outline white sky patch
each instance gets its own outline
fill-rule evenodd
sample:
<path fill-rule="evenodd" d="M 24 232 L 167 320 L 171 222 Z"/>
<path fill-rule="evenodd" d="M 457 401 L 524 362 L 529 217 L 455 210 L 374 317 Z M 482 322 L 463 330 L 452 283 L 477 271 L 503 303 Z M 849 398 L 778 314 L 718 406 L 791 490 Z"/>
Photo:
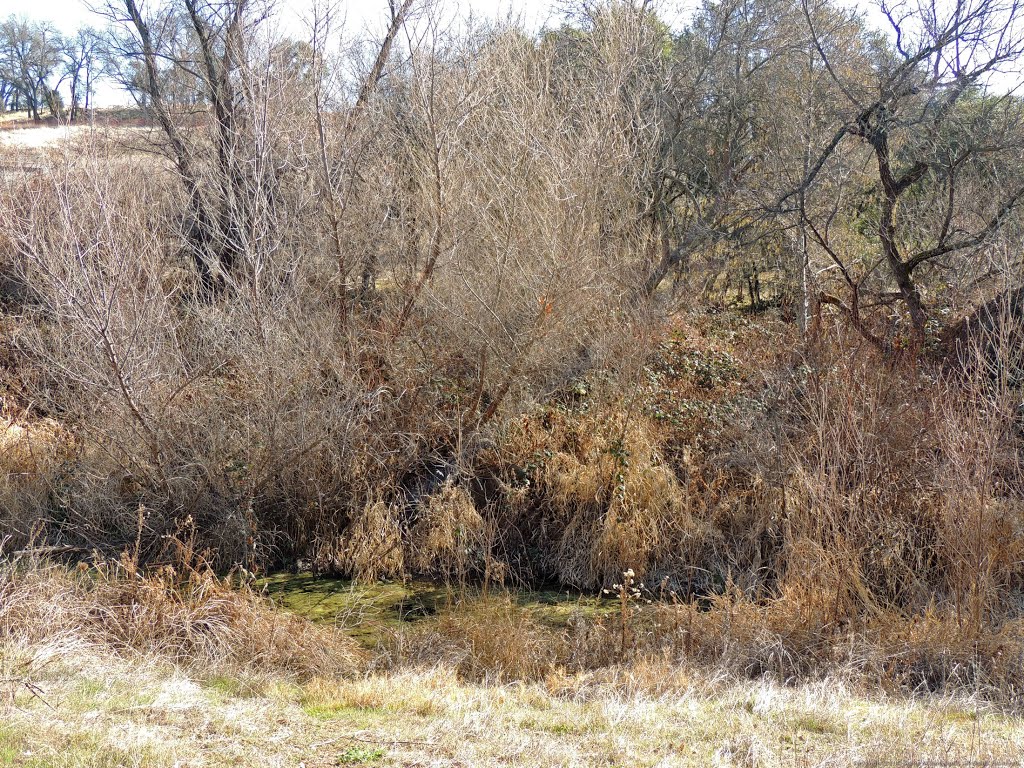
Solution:
<path fill-rule="evenodd" d="M 72 34 L 82 26 L 105 27 L 107 20 L 91 9 L 103 5 L 103 0 L 0 0 L 0 19 L 13 15 L 37 21 L 52 22 L 63 34 Z M 478 17 L 505 18 L 510 14 L 521 19 L 528 28 L 539 29 L 558 20 L 557 0 L 441 0 L 437 4 L 447 17 L 459 17 L 471 13 Z M 344 35 L 349 38 L 378 38 L 383 35 L 388 17 L 388 0 L 341 0 L 338 7 L 344 18 Z M 305 21 L 311 18 L 312 0 L 278 0 L 276 6 L 277 16 L 275 20 L 284 35 L 301 38 L 308 37 L 308 25 Z M 113 83 L 105 81 L 97 84 L 95 103 L 100 107 L 128 104 L 132 99 Z"/>
<path fill-rule="evenodd" d="M 572 0 L 436 0 L 435 4 L 447 18 L 459 18 L 471 14 L 479 18 L 519 18 L 528 29 L 536 30 L 558 24 L 562 17 L 561 8 L 572 4 Z M 107 21 L 92 11 L 92 7 L 103 5 L 103 0 L 0 0 L 0 19 L 12 15 L 54 23 L 62 33 L 70 34 L 82 26 L 104 27 Z M 343 15 L 345 38 L 379 39 L 384 33 L 388 16 L 388 0 L 340 0 L 338 7 Z M 307 38 L 313 0 L 278 0 L 276 22 L 284 36 Z M 699 5 L 699 0 L 664 0 L 656 6 L 661 17 L 674 26 L 681 27 Z M 97 86 L 94 102 L 98 107 L 131 104 L 131 98 L 110 81 L 101 81 Z M 876 3 L 859 0 L 838 0 L 842 4 L 863 13 L 869 26 L 888 31 L 888 24 Z M 989 82 L 998 88 L 1008 89 L 1001 76 L 996 76 Z"/>

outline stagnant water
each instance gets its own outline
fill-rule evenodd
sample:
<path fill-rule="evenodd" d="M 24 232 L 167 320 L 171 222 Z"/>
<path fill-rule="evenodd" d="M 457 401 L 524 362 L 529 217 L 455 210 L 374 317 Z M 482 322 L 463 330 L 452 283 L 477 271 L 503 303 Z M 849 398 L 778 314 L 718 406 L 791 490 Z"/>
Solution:
<path fill-rule="evenodd" d="M 575 612 L 593 616 L 614 611 L 616 607 L 613 600 L 562 590 L 514 591 L 493 589 L 485 596 L 475 587 L 448 586 L 429 581 L 383 582 L 366 583 L 302 573 L 278 573 L 260 580 L 257 585 L 280 607 L 315 621 L 336 624 L 366 646 L 374 646 L 384 630 L 400 628 L 404 624 L 437 617 L 458 607 L 464 610 L 486 600 L 511 598 L 515 607 L 536 620 L 553 627 L 562 627 Z"/>

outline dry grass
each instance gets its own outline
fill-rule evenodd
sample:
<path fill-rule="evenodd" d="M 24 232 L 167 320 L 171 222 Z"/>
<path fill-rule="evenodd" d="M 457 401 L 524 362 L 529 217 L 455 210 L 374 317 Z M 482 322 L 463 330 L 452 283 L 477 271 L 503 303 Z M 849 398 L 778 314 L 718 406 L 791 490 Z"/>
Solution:
<path fill-rule="evenodd" d="M 805 601 L 786 599 L 757 603 L 735 593 L 712 600 L 711 605 L 650 603 L 637 590 L 628 590 L 625 602 L 613 595 L 606 607 L 578 609 L 562 621 L 539 616 L 502 595 L 459 602 L 436 618 L 389 632 L 380 647 L 373 669 L 400 670 L 404 668 L 443 665 L 470 682 L 542 681 L 565 674 L 633 679 L 634 670 L 695 666 L 734 681 L 769 680 L 784 684 L 821 680 L 842 681 L 852 689 L 884 691 L 893 695 L 963 696 L 1015 709 L 1024 699 L 1020 670 L 1024 660 L 1023 624 L 1018 620 L 979 632 L 953 615 L 930 613 L 910 621 L 892 612 L 855 625 L 832 623 L 825 614 L 811 612 Z"/>
<path fill-rule="evenodd" d="M 177 536 L 191 536 L 219 572 L 279 567 L 308 559 L 316 568 L 367 579 L 423 575 L 465 584 L 561 584 L 588 590 L 612 589 L 631 568 L 640 597 L 665 601 L 645 609 L 631 593 L 619 618 L 577 622 L 566 631 L 527 620 L 506 603 L 448 614 L 422 631 L 396 637 L 380 665 L 441 664 L 470 681 L 535 681 L 655 659 L 704 663 L 738 678 L 849 679 L 901 690 L 957 691 L 1001 702 L 1020 702 L 1024 525 L 1019 337 L 989 322 L 956 376 L 921 355 L 879 350 L 824 315 L 805 337 L 775 313 L 692 312 L 681 318 L 635 296 L 660 250 L 681 233 L 659 232 L 653 163 L 668 127 L 640 107 L 661 103 L 665 32 L 619 3 L 577 39 L 535 41 L 508 28 L 405 38 L 411 48 L 372 107 L 347 116 L 321 106 L 323 91 L 354 92 L 339 62 L 324 59 L 307 78 L 285 74 L 254 45 L 238 61 L 237 119 L 214 121 L 200 110 L 179 121 L 182 137 L 161 160 L 145 131 L 91 132 L 42 148 L 0 146 L 0 397 L 0 533 L 14 550 L 35 545 L 69 549 L 107 564 L 72 573 L 10 567 L 0 574 L 0 620 L 12 643 L 91 643 L 211 669 L 251 666 L 305 676 L 356 663 L 346 639 L 265 611 L 259 599 L 193 569 L 138 571 L 173 558 Z"/>
<path fill-rule="evenodd" d="M 104 649 L 128 660 L 151 656 L 212 675 L 222 672 L 305 676 L 344 673 L 358 667 L 360 656 L 353 642 L 342 634 L 276 610 L 248 588 L 219 579 L 211 573 L 188 568 L 179 573 L 169 566 L 144 575 L 128 557 L 117 562 L 96 566 L 82 565 L 73 570 L 57 565 L 17 561 L 0 566 L 0 635 L 4 642 L 30 647 L 67 643 Z"/>
<path fill-rule="evenodd" d="M 398 669 L 410 666 L 417 667 L 442 665 L 453 670 L 463 679 L 475 682 L 516 680 L 537 681 L 565 667 L 569 661 L 569 647 L 564 635 L 550 626 L 544 625 L 517 608 L 510 598 L 506 596 L 469 604 L 459 604 L 422 628 L 399 628 L 384 638 L 376 664 L 377 668 Z"/>
<path fill-rule="evenodd" d="M 747 653 L 766 639 L 764 617 L 752 621 L 752 607 L 718 606 L 710 612 L 626 604 L 629 642 L 623 659 L 617 614 L 596 621 L 576 615 L 562 628 L 540 622 L 503 597 L 464 603 L 398 633 L 374 659 L 362 659 L 334 632 L 282 613 L 209 577 L 180 580 L 98 572 L 91 574 L 38 564 L 31 568 L 7 566 L 0 591 L 0 764 L 20 766 L 419 765 L 627 766 L 834 766 L 886 759 L 1012 762 L 1024 747 L 1015 707 L 994 703 L 977 681 L 962 679 L 936 694 L 919 685 L 914 695 L 843 667 L 857 648 L 850 639 L 818 646 L 831 660 L 831 675 L 784 684 L 780 667 L 755 670 Z M 933 621 L 910 635 L 872 637 L 878 658 L 911 666 L 930 653 L 942 653 L 953 672 L 959 667 L 948 625 Z M 761 660 L 797 653 L 811 635 L 778 627 Z M 759 626 L 761 639 L 745 636 Z"/>
<path fill-rule="evenodd" d="M 482 685 L 461 682 L 444 667 L 394 672 L 347 680 L 314 681 L 301 685 L 266 680 L 254 687 L 226 677 L 199 679 L 159 664 L 125 665 L 80 652 L 65 655 L 35 678 L 43 699 L 20 692 L 0 727 L 0 759 L 8 765 L 261 766 L 399 765 L 521 766 L 833 766 L 891 759 L 992 762 L 1015 760 L 1024 746 L 1016 718 L 970 699 L 944 698 L 921 700 L 866 696 L 833 680 L 787 688 L 771 682 L 729 683 L 692 668 L 650 664 L 609 671 L 603 675 L 554 675 L 544 682 Z"/>
<path fill-rule="evenodd" d="M 853 346 L 847 338 L 830 338 L 799 356 L 764 354 L 786 332 L 770 321 L 738 323 L 730 329 L 728 317 L 708 322 L 698 315 L 695 323 L 683 323 L 656 346 L 637 376 L 581 382 L 577 389 L 510 424 L 478 473 L 486 476 L 474 501 L 498 534 L 488 543 L 493 556 L 524 582 L 552 580 L 589 589 L 606 588 L 628 567 L 653 592 L 703 600 L 735 587 L 748 599 L 799 602 L 826 622 L 845 624 L 887 613 L 910 616 L 937 605 L 973 622 L 1015 617 L 1024 541 L 1013 521 L 1020 516 L 1022 492 L 1017 390 L 978 377 L 953 381 L 930 369 L 885 360 L 869 348 Z"/>
<path fill-rule="evenodd" d="M 732 330 L 698 316 L 663 339 L 641 368 L 645 384 L 623 400 L 618 378 L 581 382 L 501 429 L 473 463 L 405 502 L 377 488 L 377 499 L 336 534 L 334 567 L 369 578 L 417 573 L 466 582 L 536 583 L 548 579 L 591 589 L 612 587 L 626 567 L 634 570 L 643 597 L 665 602 L 647 610 L 631 604 L 627 632 L 614 620 L 579 622 L 569 634 L 538 624 L 497 603 L 486 618 L 456 611 L 418 637 L 405 632 L 388 651 L 393 664 L 443 661 L 470 680 L 540 679 L 555 669 L 595 670 L 626 656 L 660 656 L 709 664 L 738 677 L 770 676 L 780 681 L 836 676 L 896 690 L 963 691 L 995 701 L 1017 702 L 1022 694 L 1019 595 L 1021 565 L 1019 432 L 1012 389 L 994 387 L 984 379 L 949 380 L 899 365 L 883 366 L 870 349 L 842 355 L 827 346 L 788 369 L 782 360 L 764 360 L 763 345 L 779 331 L 769 322 L 738 322 Z M 34 463 L 26 474 L 8 473 L 9 496 L 48 471 L 48 461 L 73 443 L 48 422 L 22 422 L 7 430 L 17 438 L 3 460 Z M 139 625 L 112 610 L 108 624 L 123 644 L 144 647 L 149 641 L 139 626 L 178 625 L 178 615 L 160 606 Z M 227 653 L 216 631 L 193 633 L 187 620 L 175 641 L 186 655 Z M 214 583 L 184 571 L 182 578 L 168 571 L 143 603 L 180 583 L 200 600 Z M 123 510 L 122 535 L 143 541 L 156 524 Z M 114 579 L 106 589 L 150 590 L 149 582 Z M 208 543 L 208 528 L 190 525 L 198 540 Z M 243 515 L 232 524 L 254 525 Z"/>

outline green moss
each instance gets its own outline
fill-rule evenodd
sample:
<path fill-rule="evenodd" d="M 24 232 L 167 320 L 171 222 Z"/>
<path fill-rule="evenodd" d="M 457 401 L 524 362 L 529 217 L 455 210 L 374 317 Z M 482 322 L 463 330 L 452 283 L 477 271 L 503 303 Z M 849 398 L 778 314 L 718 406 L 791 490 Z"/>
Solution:
<path fill-rule="evenodd" d="M 364 583 L 302 574 L 280 573 L 263 579 L 258 583 L 271 600 L 285 609 L 317 622 L 337 624 L 345 628 L 352 637 L 368 648 L 376 647 L 386 632 L 412 622 L 431 621 L 458 605 L 463 612 L 483 603 L 484 598 L 476 590 L 462 590 L 459 594 L 430 582 L 416 581 L 405 583 Z M 532 592 L 525 591 L 512 593 L 514 604 L 535 620 L 556 628 L 564 628 L 574 614 L 594 618 L 616 610 L 610 601 L 574 593 L 549 590 Z"/>
<path fill-rule="evenodd" d="M 397 628 L 403 623 L 434 615 L 444 605 L 451 602 L 451 593 L 430 583 L 414 582 L 403 584 L 386 582 L 376 583 L 359 583 L 348 580 L 317 577 L 310 574 L 281 573 L 262 580 L 258 583 L 276 604 L 313 621 L 340 625 L 365 646 L 375 647 L 384 630 Z"/>

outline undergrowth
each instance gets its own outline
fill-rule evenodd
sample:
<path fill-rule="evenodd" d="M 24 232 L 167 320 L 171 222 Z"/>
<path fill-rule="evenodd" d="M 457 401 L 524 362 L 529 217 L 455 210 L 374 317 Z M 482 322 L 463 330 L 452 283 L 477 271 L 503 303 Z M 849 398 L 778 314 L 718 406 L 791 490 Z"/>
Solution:
<path fill-rule="evenodd" d="M 148 657 L 159 658 L 206 675 L 226 673 L 306 678 L 317 675 L 350 673 L 361 665 L 361 654 L 353 640 L 334 628 L 324 627 L 282 611 L 237 579 L 222 579 L 207 569 L 187 565 L 144 570 L 129 556 L 117 560 L 69 568 L 61 564 L 15 558 L 0 565 L 0 641 L 6 646 L 32 649 L 93 647 L 122 656 L 128 662 Z"/>
<path fill-rule="evenodd" d="M 589 670 L 638 656 L 696 659 L 744 675 L 769 674 L 783 681 L 845 670 L 854 677 L 897 688 L 937 690 L 965 684 L 1011 700 L 1020 696 L 1019 598 L 1024 572 L 1019 400 L 1013 384 L 977 366 L 955 376 L 927 366 L 882 360 L 874 350 L 837 337 L 808 347 L 803 355 L 765 355 L 766 344 L 787 331 L 769 316 L 723 320 L 697 313 L 668 327 L 631 373 L 581 379 L 491 431 L 491 437 L 453 464 L 434 463 L 435 482 L 417 485 L 406 475 L 404 497 L 379 488 L 362 514 L 318 544 L 313 565 L 372 579 L 417 574 L 492 591 L 552 582 L 590 591 L 627 588 L 652 605 L 630 605 L 630 622 L 578 621 L 566 633 L 532 622 L 504 603 L 445 615 L 422 630 L 396 634 L 382 658 L 406 664 L 443 660 L 471 679 L 498 677 L 537 679 L 560 669 Z M 324 667 L 337 653 L 338 636 L 321 636 L 277 614 L 267 614 L 271 631 L 253 629 L 261 601 L 204 571 L 145 566 L 146 553 L 179 552 L 178 538 L 166 535 L 160 549 L 146 548 L 149 510 L 139 505 L 135 517 L 135 555 L 125 561 L 77 550 L 81 570 L 70 573 L 6 567 L 3 583 L 10 594 L 40 593 L 46 610 L 18 612 L 18 600 L 6 599 L 2 614 L 8 630 L 27 634 L 65 626 L 126 648 L 160 647 L 172 656 L 293 665 L 298 672 Z M 6 433 L 18 448 L 5 454 L 6 462 L 31 462 L 41 476 L 53 458 L 77 447 L 56 426 L 28 427 Z M 204 542 L 204 530 L 190 518 L 177 528 Z"/>

